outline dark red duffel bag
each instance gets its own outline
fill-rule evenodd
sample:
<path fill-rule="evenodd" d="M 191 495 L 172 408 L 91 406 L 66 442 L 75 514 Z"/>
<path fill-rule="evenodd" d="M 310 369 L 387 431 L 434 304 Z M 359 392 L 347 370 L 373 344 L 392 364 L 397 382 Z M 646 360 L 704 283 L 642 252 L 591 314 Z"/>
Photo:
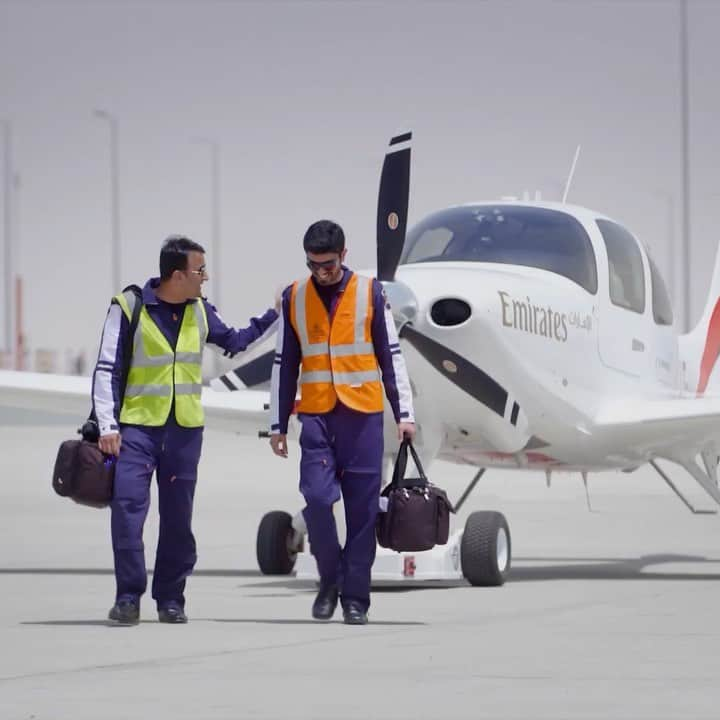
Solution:
<path fill-rule="evenodd" d="M 76 439 L 64 441 L 59 447 L 53 473 L 52 486 L 59 495 L 69 497 L 78 503 L 94 507 L 106 507 L 112 501 L 115 464 L 115 457 L 103 455 L 96 443 Z"/>
<path fill-rule="evenodd" d="M 387 498 L 387 511 L 378 513 L 376 533 L 379 544 L 383 547 L 390 548 L 399 552 L 428 550 L 438 544 L 446 544 L 449 534 L 449 516 L 454 510 L 444 491 L 428 481 L 416 451 L 409 440 L 403 440 L 400 447 L 394 469 L 392 481 L 382 490 L 381 496 Z M 404 478 L 409 450 L 421 477 L 408 479 Z"/>

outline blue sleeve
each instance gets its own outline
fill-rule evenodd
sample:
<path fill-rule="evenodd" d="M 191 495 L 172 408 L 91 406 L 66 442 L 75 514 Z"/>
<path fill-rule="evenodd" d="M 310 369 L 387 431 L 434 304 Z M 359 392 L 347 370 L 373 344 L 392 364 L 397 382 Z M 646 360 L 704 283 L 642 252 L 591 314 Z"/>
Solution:
<path fill-rule="evenodd" d="M 251 318 L 249 327 L 236 329 L 226 325 L 214 306 L 203 298 L 208 322 L 208 333 L 207 342 L 218 346 L 223 349 L 226 356 L 233 357 L 238 353 L 245 350 L 252 344 L 264 335 L 277 319 L 279 314 L 273 309 L 269 309 L 260 317 Z"/>
<path fill-rule="evenodd" d="M 401 414 L 399 393 L 393 359 L 393 355 L 399 351 L 399 344 L 392 347 L 389 339 L 386 321 L 386 300 L 382 286 L 377 280 L 373 280 L 373 317 L 371 325 L 371 334 L 376 357 L 381 373 L 386 395 L 391 407 L 396 422 L 400 422 L 403 418 Z"/>
<path fill-rule="evenodd" d="M 271 431 L 282 434 L 287 434 L 289 419 L 294 410 L 299 370 L 302 357 L 299 341 L 290 321 L 290 300 L 291 288 L 287 288 L 283 293 L 282 308 L 282 336 L 278 338 L 278 342 L 276 350 L 276 363 L 279 372 L 276 392 L 271 395 L 271 402 L 277 409 L 277 415 L 271 413 L 272 420 Z"/>

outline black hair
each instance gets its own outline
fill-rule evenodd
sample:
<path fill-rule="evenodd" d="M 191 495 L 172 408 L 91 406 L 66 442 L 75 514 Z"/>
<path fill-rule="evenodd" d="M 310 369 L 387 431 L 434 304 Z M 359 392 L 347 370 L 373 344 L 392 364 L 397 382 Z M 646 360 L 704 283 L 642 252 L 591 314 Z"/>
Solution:
<path fill-rule="evenodd" d="M 345 248 L 345 237 L 342 228 L 336 223 L 330 220 L 320 220 L 310 225 L 303 238 L 303 247 L 306 252 L 310 252 L 315 254 L 332 253 L 336 253 L 340 254 Z"/>
<path fill-rule="evenodd" d="M 186 270 L 188 262 L 188 253 L 195 252 L 205 253 L 204 247 L 186 237 L 178 235 L 172 235 L 165 240 L 161 249 L 159 263 L 161 280 L 166 280 L 170 278 L 175 270 Z"/>

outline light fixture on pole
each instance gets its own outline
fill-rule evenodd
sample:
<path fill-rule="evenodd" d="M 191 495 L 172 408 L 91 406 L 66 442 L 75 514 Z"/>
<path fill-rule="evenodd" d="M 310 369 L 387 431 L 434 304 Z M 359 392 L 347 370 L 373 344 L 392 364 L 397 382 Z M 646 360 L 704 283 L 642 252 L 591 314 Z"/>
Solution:
<path fill-rule="evenodd" d="M 682 133 L 682 239 L 681 237 L 683 280 L 683 294 L 684 332 L 690 332 L 691 312 L 690 284 L 691 262 L 690 173 L 689 85 L 688 66 L 688 7 L 687 0 L 680 0 L 680 31 L 679 40 L 680 62 L 681 125 Z"/>
<path fill-rule="evenodd" d="M 110 172 L 111 194 L 111 244 L 112 282 L 113 292 L 121 292 L 121 265 L 120 242 L 119 199 L 118 141 L 118 125 L 116 117 L 107 111 L 100 109 L 95 109 L 93 114 L 108 123 L 110 134 Z"/>

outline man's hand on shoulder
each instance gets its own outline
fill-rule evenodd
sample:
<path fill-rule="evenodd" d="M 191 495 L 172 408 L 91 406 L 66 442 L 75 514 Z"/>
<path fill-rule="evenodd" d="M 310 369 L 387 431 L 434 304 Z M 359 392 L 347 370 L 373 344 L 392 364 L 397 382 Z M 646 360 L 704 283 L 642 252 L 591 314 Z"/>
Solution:
<path fill-rule="evenodd" d="M 293 283 L 286 283 L 284 282 L 276 287 L 274 296 L 275 304 L 275 308 L 279 314 L 281 314 L 284 299 L 289 298 L 293 285 Z"/>
<path fill-rule="evenodd" d="M 283 294 L 286 288 L 286 285 L 281 285 L 276 288 L 274 296 L 274 308 L 278 314 L 281 314 L 282 308 Z"/>
<path fill-rule="evenodd" d="M 112 433 L 101 436 L 98 441 L 98 448 L 105 454 L 110 455 L 119 456 L 122 439 L 120 433 Z"/>
<path fill-rule="evenodd" d="M 287 434 L 272 434 L 270 438 L 270 444 L 272 449 L 275 454 L 281 457 L 288 458 Z"/>
<path fill-rule="evenodd" d="M 414 440 L 416 432 L 416 427 L 415 423 L 409 422 L 399 422 L 398 425 L 398 439 L 402 441 L 405 437 L 411 441 Z"/>

